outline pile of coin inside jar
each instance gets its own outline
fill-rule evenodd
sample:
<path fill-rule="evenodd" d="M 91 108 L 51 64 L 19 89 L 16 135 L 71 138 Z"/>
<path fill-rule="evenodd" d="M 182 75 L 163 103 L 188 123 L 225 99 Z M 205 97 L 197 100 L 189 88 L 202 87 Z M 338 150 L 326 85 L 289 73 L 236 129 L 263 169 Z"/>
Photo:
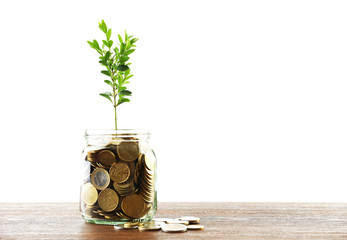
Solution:
<path fill-rule="evenodd" d="M 96 219 L 129 221 L 143 219 L 147 216 L 153 216 L 155 211 L 154 201 L 156 197 L 155 188 L 155 166 L 156 162 L 154 154 L 151 150 L 141 153 L 139 143 L 134 139 L 119 139 L 108 144 L 101 148 L 87 151 L 85 168 L 86 170 L 84 174 L 85 178 L 81 190 L 81 206 L 82 214 L 85 219 Z"/>
<path fill-rule="evenodd" d="M 141 231 L 150 231 L 161 230 L 164 232 L 184 232 L 188 230 L 203 230 L 204 226 L 200 224 L 200 218 L 192 216 L 186 216 L 175 219 L 165 218 L 155 218 L 151 221 L 143 223 L 139 222 L 130 222 L 122 224 L 117 224 L 113 227 L 118 230 L 124 230 L 137 229 Z"/>

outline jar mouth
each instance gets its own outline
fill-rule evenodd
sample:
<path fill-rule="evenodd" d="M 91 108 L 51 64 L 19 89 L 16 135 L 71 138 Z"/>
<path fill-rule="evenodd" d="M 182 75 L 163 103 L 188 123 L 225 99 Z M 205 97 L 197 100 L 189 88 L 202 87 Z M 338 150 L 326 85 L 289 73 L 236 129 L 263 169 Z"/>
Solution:
<path fill-rule="evenodd" d="M 105 136 L 118 136 L 125 137 L 144 136 L 149 137 L 151 134 L 149 129 L 104 129 L 86 129 L 85 131 L 85 135 L 86 137 Z"/>

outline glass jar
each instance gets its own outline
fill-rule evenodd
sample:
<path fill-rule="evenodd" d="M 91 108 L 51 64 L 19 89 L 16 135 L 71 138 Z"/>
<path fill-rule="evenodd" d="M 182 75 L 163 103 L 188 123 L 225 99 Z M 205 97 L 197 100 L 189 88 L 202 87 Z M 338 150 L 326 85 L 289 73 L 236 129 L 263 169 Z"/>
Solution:
<path fill-rule="evenodd" d="M 154 217 L 157 207 L 156 172 L 156 158 L 154 153 L 149 144 L 150 138 L 150 132 L 147 130 L 85 130 L 86 145 L 82 153 L 82 179 L 80 195 L 80 209 L 82 216 L 86 222 L 111 225 L 128 222 L 145 222 L 150 220 Z"/>

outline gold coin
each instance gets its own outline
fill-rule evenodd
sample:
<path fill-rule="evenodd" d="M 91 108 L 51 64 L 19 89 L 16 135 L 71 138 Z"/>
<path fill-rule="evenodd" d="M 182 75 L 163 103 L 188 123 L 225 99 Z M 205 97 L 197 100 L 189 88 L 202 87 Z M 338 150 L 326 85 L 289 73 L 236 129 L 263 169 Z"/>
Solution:
<path fill-rule="evenodd" d="M 98 202 L 99 205 L 101 209 L 107 212 L 110 212 L 116 209 L 119 202 L 119 198 L 116 192 L 113 190 L 109 188 L 106 188 L 99 193 Z"/>
<path fill-rule="evenodd" d="M 113 152 L 109 150 L 105 150 L 101 151 L 98 155 L 98 160 L 103 164 L 107 166 L 111 166 L 112 164 L 116 162 L 116 160 L 115 156 Z"/>
<path fill-rule="evenodd" d="M 156 158 L 154 153 L 153 150 L 150 150 L 146 152 L 144 160 L 146 166 L 148 170 L 153 171 L 154 171 L 155 167 Z"/>
<path fill-rule="evenodd" d="M 87 154 L 87 160 L 92 162 L 96 162 L 98 161 L 98 157 L 99 151 L 97 150 L 90 150 L 92 151 L 88 151 Z"/>
<path fill-rule="evenodd" d="M 151 224 L 145 223 L 139 226 L 138 227 L 139 230 L 142 231 L 151 231 L 160 230 L 161 228 L 162 227 L 158 224 Z"/>
<path fill-rule="evenodd" d="M 192 224 L 194 225 L 188 225 L 187 228 L 189 230 L 203 230 L 204 228 L 204 226 L 202 225 L 196 224 Z"/>
<path fill-rule="evenodd" d="M 163 224 L 161 225 L 162 231 L 167 232 L 185 232 L 187 230 L 187 226 L 182 224 Z"/>
<path fill-rule="evenodd" d="M 119 162 L 112 165 L 109 171 L 111 179 L 115 182 L 120 183 L 122 183 L 128 180 L 130 175 L 130 170 L 129 166 L 125 163 L 124 163 Z"/>
<path fill-rule="evenodd" d="M 101 168 L 96 168 L 91 175 L 91 181 L 95 188 L 99 190 L 103 190 L 104 189 L 108 186 L 110 182 L 110 178 L 109 174 L 105 169 Z"/>
<path fill-rule="evenodd" d="M 118 145 L 117 150 L 118 155 L 121 160 L 126 161 L 128 162 L 133 161 L 138 158 L 139 154 L 140 154 L 139 150 L 139 146 L 137 142 L 133 142 L 123 141 Z"/>
<path fill-rule="evenodd" d="M 199 217 L 189 216 L 184 216 L 177 219 L 184 221 L 188 221 L 190 223 L 188 224 L 192 224 L 199 223 L 200 222 L 200 218 Z"/>
<path fill-rule="evenodd" d="M 118 230 L 121 229 L 128 229 L 126 230 L 136 229 L 139 227 L 137 226 L 130 226 L 126 227 L 125 224 L 117 224 L 113 226 L 115 227 L 114 228 Z"/>
<path fill-rule="evenodd" d="M 123 200 L 121 206 L 123 212 L 128 216 L 132 218 L 139 218 L 143 216 L 146 208 L 146 206 L 145 202 L 141 196 L 137 194 L 133 194 L 126 196 Z"/>
<path fill-rule="evenodd" d="M 128 223 L 124 223 L 124 227 L 127 227 L 138 226 L 141 224 L 137 222 L 126 222 Z"/>
<path fill-rule="evenodd" d="M 96 188 L 90 183 L 87 183 L 82 186 L 82 198 L 84 202 L 88 205 L 92 205 L 97 201 L 98 195 Z"/>

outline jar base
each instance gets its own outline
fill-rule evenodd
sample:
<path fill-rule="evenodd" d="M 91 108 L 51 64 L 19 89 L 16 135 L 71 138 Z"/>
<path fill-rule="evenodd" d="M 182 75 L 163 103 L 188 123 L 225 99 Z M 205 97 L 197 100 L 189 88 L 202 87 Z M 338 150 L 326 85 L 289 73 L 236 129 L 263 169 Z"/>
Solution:
<path fill-rule="evenodd" d="M 89 217 L 82 215 L 82 219 L 83 218 L 85 222 L 90 223 L 102 225 L 113 225 L 122 224 L 130 222 L 148 222 L 152 220 L 154 218 L 150 216 L 144 218 L 131 220 L 123 219 L 117 219 L 113 220 L 109 219 L 97 219 Z"/>

